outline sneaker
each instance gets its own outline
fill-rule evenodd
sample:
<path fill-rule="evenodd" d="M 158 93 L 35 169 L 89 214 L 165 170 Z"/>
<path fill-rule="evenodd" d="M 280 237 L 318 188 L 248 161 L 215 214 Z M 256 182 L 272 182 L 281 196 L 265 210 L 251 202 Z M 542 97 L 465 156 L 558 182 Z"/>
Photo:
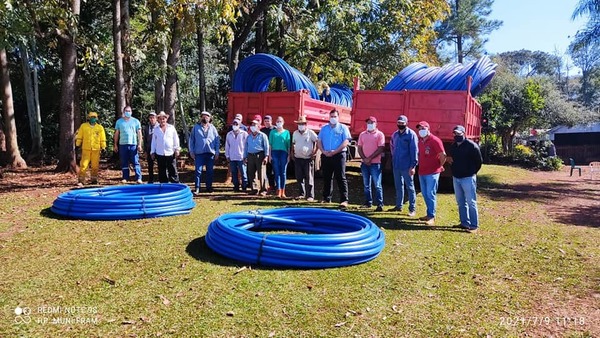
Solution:
<path fill-rule="evenodd" d="M 387 210 L 389 212 L 401 212 L 402 210 L 402 209 L 395 206 L 394 207 Z"/>
<path fill-rule="evenodd" d="M 314 202 L 314 198 L 310 197 L 306 199 L 308 200 L 306 201 L 310 202 Z"/>
<path fill-rule="evenodd" d="M 345 209 L 348 207 L 348 201 L 343 201 L 345 202 L 341 202 L 339 206 L 340 208 Z"/>
<path fill-rule="evenodd" d="M 423 217 L 419 217 L 418 220 L 425 221 L 429 220 L 431 218 L 427 216 L 421 216 Z"/>
<path fill-rule="evenodd" d="M 410 211 L 408 214 L 409 217 L 414 217 L 416 216 L 416 212 L 414 211 Z"/>
<path fill-rule="evenodd" d="M 128 180 L 125 179 L 121 180 L 122 185 L 123 184 L 126 184 L 128 182 L 126 181 Z"/>
<path fill-rule="evenodd" d="M 368 209 L 372 208 L 372 204 L 364 204 L 360 206 L 360 208 L 367 209 Z"/>
<path fill-rule="evenodd" d="M 266 196 L 267 195 L 267 191 L 261 191 L 260 194 L 262 196 Z"/>
<path fill-rule="evenodd" d="M 383 207 L 381 206 L 377 206 L 377 209 L 376 207 L 375 212 L 382 212 L 383 211 Z"/>
<path fill-rule="evenodd" d="M 321 202 L 319 203 L 323 204 L 327 204 L 331 203 L 331 200 L 328 200 L 324 199 L 319 201 Z"/>
<path fill-rule="evenodd" d="M 135 182 L 138 184 L 142 184 L 144 182 L 140 179 L 139 179 Z"/>
<path fill-rule="evenodd" d="M 425 223 L 426 225 L 430 225 L 430 226 L 435 224 L 435 218 L 428 218 Z"/>
<path fill-rule="evenodd" d="M 468 230 L 470 229 L 470 227 L 462 224 L 456 224 L 451 226 L 453 227 L 451 228 L 458 228 Z"/>

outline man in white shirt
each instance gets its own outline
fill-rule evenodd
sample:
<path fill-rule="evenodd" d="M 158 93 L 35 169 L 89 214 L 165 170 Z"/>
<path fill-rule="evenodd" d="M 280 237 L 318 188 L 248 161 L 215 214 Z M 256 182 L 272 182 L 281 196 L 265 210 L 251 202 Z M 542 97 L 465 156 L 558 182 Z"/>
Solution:
<path fill-rule="evenodd" d="M 159 183 L 179 183 L 178 172 L 177 173 L 176 159 L 179 155 L 180 147 L 179 138 L 176 130 L 174 126 L 167 123 L 169 115 L 162 111 L 157 116 L 159 124 L 155 128 L 152 135 L 151 154 L 152 157 L 157 159 L 158 167 Z"/>
<path fill-rule="evenodd" d="M 295 175 L 301 192 L 297 199 L 305 198 L 310 202 L 314 201 L 314 160 L 317 150 L 317 145 L 318 137 L 314 131 L 307 128 L 307 121 L 305 116 L 301 116 L 297 122 L 299 128 L 293 133 L 292 140 L 293 145 L 292 150 L 292 154 L 294 158 L 295 166 Z"/>

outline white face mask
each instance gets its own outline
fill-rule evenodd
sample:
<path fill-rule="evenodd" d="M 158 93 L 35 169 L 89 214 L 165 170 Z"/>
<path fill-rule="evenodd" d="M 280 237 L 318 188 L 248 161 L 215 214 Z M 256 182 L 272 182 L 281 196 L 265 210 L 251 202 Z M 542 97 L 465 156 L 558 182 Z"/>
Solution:
<path fill-rule="evenodd" d="M 233 125 L 232 128 L 233 131 L 238 131 L 240 127 L 237 125 Z"/>
<path fill-rule="evenodd" d="M 277 128 L 282 128 L 284 123 L 280 121 L 281 122 L 277 122 L 276 124 Z"/>
<path fill-rule="evenodd" d="M 372 131 L 375 130 L 376 126 L 376 124 L 374 123 L 370 123 L 368 124 L 367 125 L 367 129 L 368 131 Z"/>
<path fill-rule="evenodd" d="M 334 117 L 331 117 L 330 119 L 330 123 L 334 125 L 338 123 L 338 118 Z"/>
<path fill-rule="evenodd" d="M 254 126 L 251 126 L 250 128 L 253 133 L 256 133 L 258 131 L 258 127 Z"/>
<path fill-rule="evenodd" d="M 298 130 L 300 131 L 304 131 L 306 130 L 306 126 L 304 125 L 298 125 Z"/>
<path fill-rule="evenodd" d="M 419 135 L 421 138 L 425 138 L 429 134 L 428 130 L 424 129 L 420 129 L 419 131 Z"/>

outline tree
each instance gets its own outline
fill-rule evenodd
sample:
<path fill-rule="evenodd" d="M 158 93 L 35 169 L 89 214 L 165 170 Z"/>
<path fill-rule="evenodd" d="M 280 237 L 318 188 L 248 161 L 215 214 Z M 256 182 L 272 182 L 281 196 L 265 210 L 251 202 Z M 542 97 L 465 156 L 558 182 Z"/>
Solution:
<path fill-rule="evenodd" d="M 0 48 L 0 85 L 2 88 L 2 114 L 3 120 L 7 162 L 9 166 L 16 168 L 26 168 L 27 165 L 20 153 L 17 141 L 17 134 L 14 113 L 14 109 L 12 89 L 10 81 L 10 77 L 8 65 L 8 60 L 5 48 Z"/>
<path fill-rule="evenodd" d="M 450 16 L 439 24 L 436 30 L 439 36 L 438 40 L 439 44 L 445 43 L 446 44 L 456 45 L 456 57 L 458 62 L 462 63 L 465 58 L 470 57 L 474 58 L 479 56 L 483 51 L 483 47 L 487 39 L 484 37 L 497 29 L 502 25 L 502 21 L 486 19 L 492 12 L 491 8 L 493 4 L 494 0 L 448 0 L 451 10 Z"/>
<path fill-rule="evenodd" d="M 124 109 L 127 104 L 126 99 L 126 89 L 124 67 L 123 38 L 123 22 L 126 18 L 122 15 L 123 7 L 123 0 L 112 0 L 113 12 L 113 32 L 114 52 L 115 74 L 115 115 L 116 119 L 120 118 Z"/>
<path fill-rule="evenodd" d="M 582 16 L 588 16 L 588 21 L 585 28 L 577 33 L 574 44 L 580 46 L 585 46 L 600 42 L 600 0 L 580 0 L 577 5 L 572 15 L 573 20 Z"/>
<path fill-rule="evenodd" d="M 518 50 L 520 51 L 511 51 L 500 53 L 499 56 L 505 62 L 505 66 L 509 67 L 510 71 L 518 75 L 525 77 L 529 77 L 539 75 L 544 75 L 554 77 L 560 70 L 561 59 L 555 55 L 541 51 Z"/>
<path fill-rule="evenodd" d="M 597 80 L 600 76 L 600 41 L 584 45 L 580 44 L 575 41 L 569 46 L 569 52 L 573 60 L 574 64 L 580 68 L 582 72 L 581 81 L 581 85 L 579 95 L 579 101 L 583 103 L 586 107 L 593 108 L 600 104 L 600 87 Z"/>

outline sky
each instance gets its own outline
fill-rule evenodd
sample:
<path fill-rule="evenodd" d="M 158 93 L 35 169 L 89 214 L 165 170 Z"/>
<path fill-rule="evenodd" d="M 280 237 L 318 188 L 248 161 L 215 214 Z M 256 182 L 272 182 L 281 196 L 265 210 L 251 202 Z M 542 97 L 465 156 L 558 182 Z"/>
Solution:
<path fill-rule="evenodd" d="M 555 50 L 565 53 L 573 37 L 579 29 L 583 27 L 587 21 L 585 17 L 572 21 L 571 16 L 579 0 L 495 0 L 492 7 L 492 12 L 489 18 L 503 21 L 503 25 L 488 36 L 488 41 L 485 45 L 486 51 L 490 54 L 526 49 L 533 51 L 538 50 L 554 54 Z"/>

